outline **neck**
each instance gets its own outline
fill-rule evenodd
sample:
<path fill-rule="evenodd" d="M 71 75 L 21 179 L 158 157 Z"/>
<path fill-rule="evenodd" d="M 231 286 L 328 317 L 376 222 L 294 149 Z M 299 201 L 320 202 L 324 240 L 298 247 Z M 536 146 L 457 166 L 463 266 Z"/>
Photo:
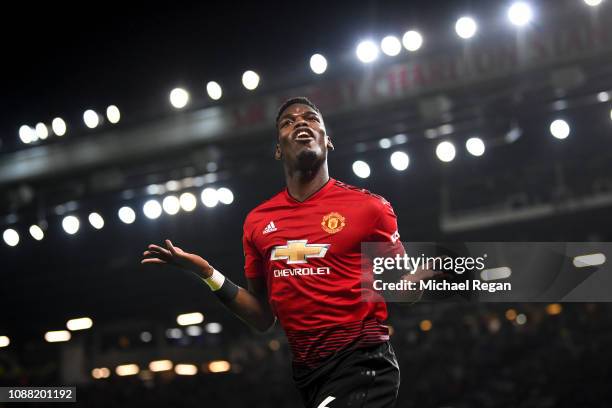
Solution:
<path fill-rule="evenodd" d="M 302 202 L 309 198 L 313 194 L 323 187 L 329 180 L 328 168 L 326 161 L 322 165 L 315 169 L 305 171 L 303 170 L 291 170 L 285 167 L 285 175 L 288 192 L 295 200 Z"/>

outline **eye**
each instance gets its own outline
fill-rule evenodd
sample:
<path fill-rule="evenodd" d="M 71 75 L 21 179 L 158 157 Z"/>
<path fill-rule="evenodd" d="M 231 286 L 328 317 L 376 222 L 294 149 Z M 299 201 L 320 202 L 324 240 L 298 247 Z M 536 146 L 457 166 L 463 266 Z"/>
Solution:
<path fill-rule="evenodd" d="M 318 122 L 320 122 L 319 118 L 316 116 L 311 116 L 310 115 L 309 120 L 314 120 Z"/>
<path fill-rule="evenodd" d="M 290 124 L 292 121 L 290 119 L 286 119 L 282 121 L 281 121 L 279 125 L 280 128 L 283 128 Z"/>

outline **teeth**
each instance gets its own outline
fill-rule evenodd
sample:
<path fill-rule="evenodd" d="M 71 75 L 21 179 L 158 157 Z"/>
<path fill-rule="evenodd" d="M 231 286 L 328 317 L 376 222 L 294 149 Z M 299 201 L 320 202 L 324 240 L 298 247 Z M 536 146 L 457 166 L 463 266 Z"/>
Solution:
<path fill-rule="evenodd" d="M 297 137 L 299 137 L 305 135 L 306 137 L 310 137 L 310 134 L 307 132 L 303 131 L 299 133 L 298 133 Z"/>

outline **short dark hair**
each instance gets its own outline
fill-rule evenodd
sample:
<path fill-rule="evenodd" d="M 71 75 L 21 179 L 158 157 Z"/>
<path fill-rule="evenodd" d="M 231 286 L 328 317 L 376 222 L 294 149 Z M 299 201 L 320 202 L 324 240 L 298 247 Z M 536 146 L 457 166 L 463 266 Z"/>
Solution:
<path fill-rule="evenodd" d="M 300 96 L 298 97 L 294 97 L 289 99 L 282 104 L 277 114 L 275 123 L 277 124 L 283 112 L 290 106 L 296 104 L 302 104 L 306 105 L 310 107 L 314 110 L 321 116 L 322 116 L 320 111 L 315 104 L 305 97 Z"/>

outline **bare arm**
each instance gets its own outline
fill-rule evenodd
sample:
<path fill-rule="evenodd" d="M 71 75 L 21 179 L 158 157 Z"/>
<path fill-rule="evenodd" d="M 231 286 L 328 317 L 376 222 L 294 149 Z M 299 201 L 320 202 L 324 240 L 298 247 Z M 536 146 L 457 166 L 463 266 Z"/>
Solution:
<path fill-rule="evenodd" d="M 220 299 L 222 303 L 239 318 L 252 327 L 261 332 L 268 330 L 275 323 L 275 318 L 270 308 L 267 298 L 267 288 L 263 278 L 257 279 L 248 279 L 248 289 L 239 287 L 237 295 L 232 299 Z M 213 268 L 207 261 L 198 255 L 186 252 L 175 246 L 169 240 L 165 240 L 165 248 L 151 243 L 143 254 L 142 265 L 160 265 L 169 264 L 196 274 L 199 278 L 206 279 L 212 276 Z"/>

